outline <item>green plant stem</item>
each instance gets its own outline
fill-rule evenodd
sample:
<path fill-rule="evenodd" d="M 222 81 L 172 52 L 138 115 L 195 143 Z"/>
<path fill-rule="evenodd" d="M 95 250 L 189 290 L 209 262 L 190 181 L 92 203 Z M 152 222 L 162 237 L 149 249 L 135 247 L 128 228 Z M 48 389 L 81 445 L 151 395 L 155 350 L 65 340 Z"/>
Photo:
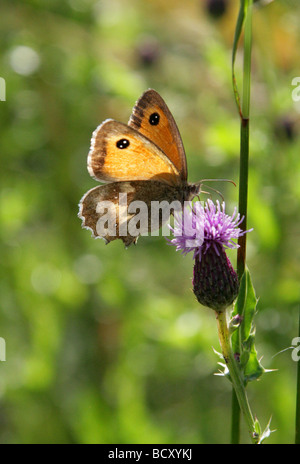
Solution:
<path fill-rule="evenodd" d="M 247 230 L 247 212 L 248 190 L 248 177 L 249 155 L 249 127 L 250 105 L 251 62 L 252 38 L 252 0 L 248 0 L 245 18 L 244 35 L 244 52 L 243 75 L 243 89 L 241 113 L 240 138 L 240 162 L 239 185 L 239 214 L 244 217 L 244 219 L 240 226 L 243 230 Z M 237 269 L 240 280 L 245 270 L 246 256 L 246 234 L 239 238 L 239 246 L 237 260 Z"/>
<path fill-rule="evenodd" d="M 235 95 L 239 110 L 241 120 L 240 129 L 240 162 L 239 185 L 239 213 L 244 219 L 240 226 L 243 230 L 247 230 L 247 212 L 248 190 L 249 143 L 249 126 L 250 104 L 251 63 L 252 37 L 252 0 L 241 0 L 241 5 L 237 25 L 234 49 L 233 52 L 233 79 Z M 238 36 L 241 32 L 244 21 L 244 48 L 243 77 L 243 86 L 242 103 L 240 106 L 240 99 L 236 84 L 234 67 Z M 232 396 L 232 415 L 231 438 L 231 443 L 235 444 L 239 443 L 240 415 L 238 399 L 234 390 Z M 246 260 L 246 233 L 238 239 L 239 246 L 237 254 L 237 272 L 240 281 L 245 270 Z"/>
<path fill-rule="evenodd" d="M 232 395 L 231 412 L 232 416 L 231 417 L 231 444 L 239 444 L 240 438 L 240 409 L 239 404 L 234 388 L 232 390 Z"/>
<path fill-rule="evenodd" d="M 243 380 L 232 350 L 227 319 L 227 311 L 219 312 L 216 311 L 216 316 L 218 327 L 219 339 L 223 356 L 227 366 L 240 408 L 244 416 L 249 432 L 252 443 L 256 444 L 258 442 L 258 438 L 255 432 L 255 422 L 249 405 Z"/>
<path fill-rule="evenodd" d="M 298 360 L 297 365 L 297 381 L 296 402 L 296 414 L 295 433 L 295 444 L 300 444 L 300 360 Z M 298 327 L 299 333 L 299 339 L 300 337 L 300 307 L 299 310 L 299 329 Z"/>

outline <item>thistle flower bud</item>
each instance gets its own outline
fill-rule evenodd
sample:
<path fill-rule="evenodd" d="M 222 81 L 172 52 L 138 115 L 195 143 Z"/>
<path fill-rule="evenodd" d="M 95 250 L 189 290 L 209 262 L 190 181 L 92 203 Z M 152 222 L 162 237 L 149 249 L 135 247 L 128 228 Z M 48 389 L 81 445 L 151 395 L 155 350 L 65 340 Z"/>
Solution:
<path fill-rule="evenodd" d="M 239 288 L 239 282 L 238 277 L 231 264 L 222 246 L 218 245 L 217 249 L 214 247 L 210 247 L 205 254 L 200 255 L 196 255 L 194 267 L 193 288 L 194 293 L 199 303 L 203 305 L 211 308 L 219 312 L 224 311 L 228 306 L 232 304 L 238 294 Z"/>

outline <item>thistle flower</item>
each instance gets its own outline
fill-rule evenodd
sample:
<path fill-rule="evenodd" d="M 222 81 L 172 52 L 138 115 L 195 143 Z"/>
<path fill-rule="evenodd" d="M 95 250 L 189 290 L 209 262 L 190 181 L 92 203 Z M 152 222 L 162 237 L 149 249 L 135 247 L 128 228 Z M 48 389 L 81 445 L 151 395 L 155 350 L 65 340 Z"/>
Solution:
<path fill-rule="evenodd" d="M 175 237 L 168 242 L 175 246 L 177 251 L 181 250 L 184 255 L 193 251 L 195 262 L 194 266 L 193 289 L 195 295 L 200 303 L 217 311 L 222 311 L 233 302 L 238 293 L 239 287 L 238 277 L 231 264 L 224 249 L 229 248 L 233 249 L 239 246 L 234 240 L 247 233 L 238 227 L 243 220 L 237 212 L 236 207 L 231 217 L 225 213 L 225 201 L 221 206 L 218 200 L 215 204 L 209 199 L 204 207 L 198 202 L 189 204 L 189 208 L 184 208 L 183 214 L 175 213 L 174 228 L 170 227 Z"/>

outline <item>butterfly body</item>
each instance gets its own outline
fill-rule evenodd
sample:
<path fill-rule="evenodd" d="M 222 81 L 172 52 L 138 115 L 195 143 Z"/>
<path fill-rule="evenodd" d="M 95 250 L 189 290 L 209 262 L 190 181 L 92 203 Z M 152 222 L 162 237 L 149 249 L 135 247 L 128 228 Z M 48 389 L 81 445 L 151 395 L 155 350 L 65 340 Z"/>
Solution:
<path fill-rule="evenodd" d="M 106 184 L 92 189 L 84 195 L 80 202 L 79 216 L 83 221 L 83 227 L 91 229 L 94 237 L 104 238 L 108 242 L 120 238 L 126 246 L 136 242 L 138 235 L 159 229 L 175 210 L 200 192 L 200 184 L 188 184 L 187 179 L 187 166 L 185 153 L 179 131 L 171 113 L 161 96 L 151 88 L 143 94 L 134 107 L 128 125 L 109 119 L 105 121 L 94 131 L 88 156 L 88 170 L 91 176 Z M 139 220 L 139 227 L 133 227 Z M 154 219 L 154 212 L 159 214 Z"/>

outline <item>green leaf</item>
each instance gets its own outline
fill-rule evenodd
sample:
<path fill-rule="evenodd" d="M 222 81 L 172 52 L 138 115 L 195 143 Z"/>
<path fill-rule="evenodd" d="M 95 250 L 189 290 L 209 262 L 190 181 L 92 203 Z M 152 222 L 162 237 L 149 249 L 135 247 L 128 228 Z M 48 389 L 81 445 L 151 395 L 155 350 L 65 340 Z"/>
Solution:
<path fill-rule="evenodd" d="M 253 323 L 258 299 L 256 297 L 249 270 L 246 268 L 240 283 L 240 289 L 233 313 L 233 317 L 241 316 L 241 327 L 232 334 L 232 347 L 235 353 L 239 353 L 240 360 L 239 365 L 240 368 L 243 372 L 245 386 L 250 380 L 257 380 L 265 371 L 257 357 L 257 352 L 255 346 L 255 331 L 253 327 Z"/>
<path fill-rule="evenodd" d="M 245 369 L 243 368 L 247 365 L 250 355 L 251 354 L 247 351 L 243 351 L 240 356 L 240 364 L 239 364 L 242 369 Z"/>
<path fill-rule="evenodd" d="M 232 338 L 233 347 L 235 352 L 239 352 L 241 348 L 241 344 L 245 342 L 251 334 L 252 330 L 252 326 L 257 304 L 258 299 L 256 297 L 250 274 L 247 266 L 241 280 L 239 294 L 235 304 L 233 313 L 232 315 L 234 319 L 238 314 L 241 318 L 240 331 L 241 340 L 238 340 L 238 336 L 234 334 Z"/>
<path fill-rule="evenodd" d="M 251 349 L 248 360 L 244 368 L 244 378 L 245 386 L 249 381 L 256 380 L 264 373 L 264 369 L 260 363 L 257 357 L 257 352 L 255 348 L 254 341 L 254 336 L 251 336 Z"/>
<path fill-rule="evenodd" d="M 249 271 L 246 267 L 244 274 L 246 282 L 246 297 L 244 301 L 243 316 L 242 325 L 241 323 L 242 340 L 248 339 L 252 330 L 252 326 L 257 304 L 257 300 Z"/>
<path fill-rule="evenodd" d="M 237 85 L 235 73 L 235 63 L 238 45 L 239 41 L 242 31 L 245 18 L 246 5 L 247 1 L 248 0 L 241 0 L 240 3 L 240 8 L 237 21 L 236 26 L 233 45 L 232 56 L 232 80 L 234 92 L 234 94 L 236 102 L 240 115 L 242 115 L 241 103 L 240 102 L 240 97 Z"/>
<path fill-rule="evenodd" d="M 241 319 L 239 315 L 238 314 L 231 318 L 228 324 L 229 330 L 230 335 L 231 335 L 240 327 L 241 323 Z"/>
<path fill-rule="evenodd" d="M 254 428 L 256 433 L 259 435 L 261 434 L 261 427 L 259 422 L 257 418 L 255 418 Z"/>
<path fill-rule="evenodd" d="M 238 296 L 234 306 L 234 309 L 232 315 L 232 320 L 238 316 L 239 316 L 241 321 L 243 320 L 244 314 L 245 301 L 247 296 L 247 281 L 246 276 L 247 268 L 245 271 L 240 282 L 240 287 Z M 231 338 L 233 352 L 241 354 L 241 342 L 240 338 L 241 330 L 241 326 L 238 331 L 237 329 L 232 335 L 232 340 Z"/>

